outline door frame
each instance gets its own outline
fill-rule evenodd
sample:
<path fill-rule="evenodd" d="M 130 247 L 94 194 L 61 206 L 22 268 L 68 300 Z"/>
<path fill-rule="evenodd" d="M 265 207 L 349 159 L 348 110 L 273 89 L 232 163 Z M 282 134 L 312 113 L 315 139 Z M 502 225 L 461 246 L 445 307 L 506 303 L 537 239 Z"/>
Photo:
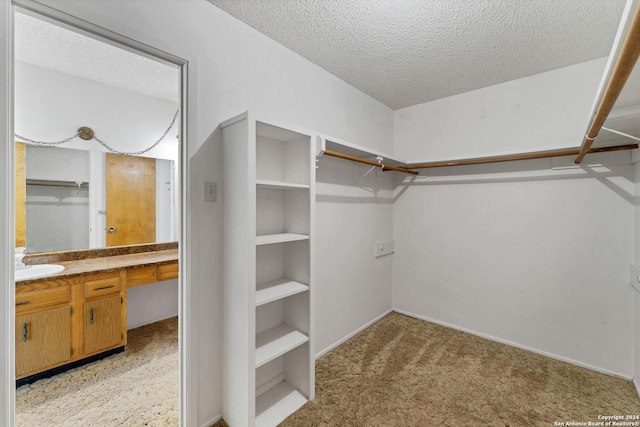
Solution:
<path fill-rule="evenodd" d="M 13 50 L 14 16 L 16 9 L 75 31 L 141 55 L 177 66 L 180 71 L 180 95 L 179 172 L 179 218 L 175 219 L 179 227 L 179 260 L 180 270 L 178 280 L 179 295 L 178 300 L 179 332 L 179 403 L 180 425 L 192 424 L 197 417 L 195 402 L 198 398 L 192 392 L 196 385 L 195 369 L 187 366 L 186 360 L 193 360 L 190 349 L 193 345 L 191 322 L 186 308 L 190 297 L 188 286 L 189 266 L 185 254 L 188 243 L 188 218 L 187 214 L 188 184 L 187 126 L 188 122 L 188 61 L 182 58 L 39 3 L 34 0 L 12 0 L 0 4 L 0 57 L 4 63 L 0 71 L 0 80 L 4 80 L 4 84 L 0 89 L 0 99 L 4 98 L 4 102 L 0 103 L 0 132 L 7 142 L 14 140 L 14 100 L 13 96 L 14 80 L 14 54 Z M 5 335 L 5 351 L 0 350 L 0 371 L 0 425 L 11 426 L 15 424 L 15 367 L 14 354 L 15 292 L 13 266 L 13 248 L 15 240 L 14 187 L 14 145 L 6 143 L 4 149 L 0 151 L 0 162 L 4 161 L 5 184 L 0 190 L 4 195 L 4 205 L 0 207 L 0 220 L 5 216 L 5 227 L 0 233 L 5 239 L 5 246 L 0 249 L 0 256 L 4 256 L 5 263 L 0 262 L 0 279 L 4 278 L 4 288 L 0 293 L 0 309 L 5 313 L 0 318 L 0 340 Z"/>

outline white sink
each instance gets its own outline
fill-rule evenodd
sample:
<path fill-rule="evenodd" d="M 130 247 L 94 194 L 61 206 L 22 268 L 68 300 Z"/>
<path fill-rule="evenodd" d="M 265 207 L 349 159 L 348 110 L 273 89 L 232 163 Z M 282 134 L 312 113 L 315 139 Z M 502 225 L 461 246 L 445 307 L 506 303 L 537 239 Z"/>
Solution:
<path fill-rule="evenodd" d="M 65 267 L 61 265 L 51 264 L 41 264 L 39 265 L 31 265 L 24 268 L 18 269 L 15 270 L 15 280 L 17 281 L 44 277 L 62 272 Z"/>

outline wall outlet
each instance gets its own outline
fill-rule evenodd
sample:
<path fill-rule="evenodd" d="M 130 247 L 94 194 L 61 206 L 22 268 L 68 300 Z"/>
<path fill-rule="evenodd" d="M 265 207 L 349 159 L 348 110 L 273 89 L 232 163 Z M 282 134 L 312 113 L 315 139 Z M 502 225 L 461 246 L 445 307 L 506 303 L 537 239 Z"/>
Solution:
<path fill-rule="evenodd" d="M 384 241 L 379 241 L 375 243 L 374 248 L 374 255 L 376 258 L 394 253 L 395 249 L 395 244 L 394 240 L 388 240 Z"/>
<path fill-rule="evenodd" d="M 205 190 L 204 201 L 207 202 L 216 202 L 217 200 L 217 183 L 215 182 L 205 182 Z"/>

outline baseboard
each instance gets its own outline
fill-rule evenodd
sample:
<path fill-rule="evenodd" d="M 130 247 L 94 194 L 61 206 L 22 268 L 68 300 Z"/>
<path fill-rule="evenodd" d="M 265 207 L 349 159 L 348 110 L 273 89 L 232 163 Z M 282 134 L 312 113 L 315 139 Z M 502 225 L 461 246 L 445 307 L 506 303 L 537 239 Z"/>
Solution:
<path fill-rule="evenodd" d="M 316 354 L 315 359 L 318 359 L 330 351 L 334 349 L 367 328 L 386 316 L 394 310 L 390 309 L 383 313 L 354 331 L 345 337 L 337 341 L 321 351 Z"/>
<path fill-rule="evenodd" d="M 640 398 L 640 385 L 635 377 L 632 381 L 633 382 L 636 392 L 639 398 Z"/>
<path fill-rule="evenodd" d="M 445 322 L 402 310 L 394 309 L 395 312 L 442 326 L 460 331 L 506 345 L 524 350 L 536 354 L 584 368 L 607 375 L 624 379 L 625 380 L 630 381 L 634 378 L 587 364 L 571 359 L 513 342 L 482 333 Z"/>
<path fill-rule="evenodd" d="M 129 330 L 144 326 L 172 318 L 177 317 L 177 314 L 171 314 L 157 319 L 151 320 L 149 320 L 139 324 L 129 325 L 127 325 L 127 330 Z"/>
<path fill-rule="evenodd" d="M 222 419 L 222 415 L 220 414 L 219 414 L 208 421 L 202 424 L 200 424 L 200 427 L 210 427 Z"/>

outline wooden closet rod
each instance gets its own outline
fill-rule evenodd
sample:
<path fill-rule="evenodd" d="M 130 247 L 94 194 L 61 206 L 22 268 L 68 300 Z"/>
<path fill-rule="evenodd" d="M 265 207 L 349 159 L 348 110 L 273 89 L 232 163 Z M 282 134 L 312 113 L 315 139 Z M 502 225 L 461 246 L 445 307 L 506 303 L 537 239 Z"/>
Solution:
<path fill-rule="evenodd" d="M 378 162 L 357 157 L 333 151 L 329 150 L 324 150 L 324 154 L 327 155 L 357 162 L 373 166 L 381 167 L 385 171 L 395 171 L 413 175 L 417 175 L 420 174 L 416 171 L 412 171 L 401 167 L 397 167 L 383 164 Z"/>
<path fill-rule="evenodd" d="M 481 164 L 523 160 L 537 159 L 564 156 L 575 155 L 579 153 L 581 149 L 568 149 L 552 151 L 510 155 L 488 157 L 427 163 L 406 165 L 408 168 L 415 169 L 433 168 L 440 167 Z M 629 144 L 625 145 L 597 148 L 589 149 L 587 153 L 596 153 L 612 151 L 629 150 L 639 148 L 638 144 Z"/>
<path fill-rule="evenodd" d="M 625 36 L 620 53 L 614 65 L 610 76 L 590 124 L 575 162 L 577 165 L 581 162 L 590 149 L 593 142 L 598 135 L 604 123 L 612 109 L 640 55 L 640 4 L 638 4 L 635 10 L 627 33 Z"/>

